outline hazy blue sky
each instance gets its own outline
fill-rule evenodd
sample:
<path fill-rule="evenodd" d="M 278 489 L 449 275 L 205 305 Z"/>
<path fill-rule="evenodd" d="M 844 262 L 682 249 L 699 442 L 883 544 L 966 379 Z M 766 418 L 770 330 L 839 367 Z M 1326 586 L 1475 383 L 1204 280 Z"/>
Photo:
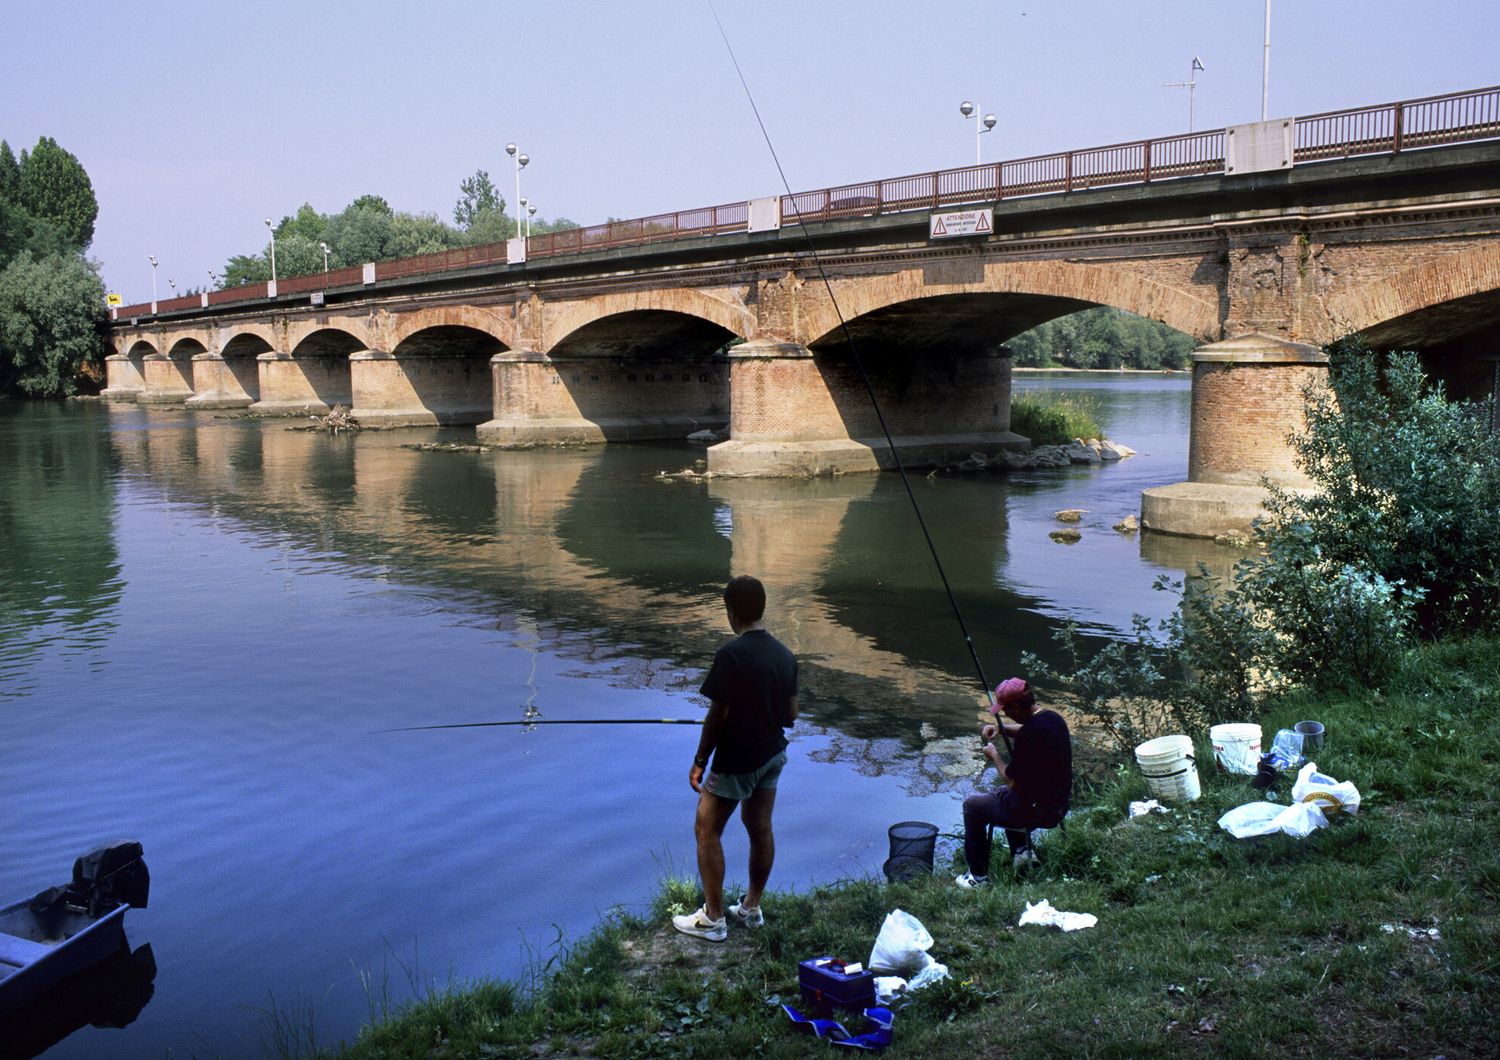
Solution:
<path fill-rule="evenodd" d="M 332 213 L 363 192 L 383 194 L 397 209 L 434 212 L 449 221 L 459 181 L 483 166 L 510 201 L 515 177 L 502 145 L 513 139 L 532 157 L 521 190 L 549 218 L 562 215 L 584 224 L 776 193 L 780 183 L 705 0 L 532 0 L 528 3 L 367 2 L 83 3 L 59 1 L 12 4 L 0 42 L 0 135 L 18 150 L 49 134 L 80 158 L 93 180 L 101 207 L 92 252 L 127 303 L 151 297 L 150 253 L 161 260 L 161 293 L 199 285 L 231 255 L 264 246 L 266 215 L 279 218 L 306 202 Z M 969 97 L 1001 120 L 982 142 L 986 161 L 1187 131 L 1188 93 L 1162 83 L 1187 80 L 1194 55 L 1202 57 L 1195 105 L 1199 129 L 1255 120 L 1260 116 L 1264 0 L 756 0 L 715 0 L 794 191 L 967 164 L 974 160 L 974 127 L 957 109 Z M 1270 114 L 1285 117 L 1500 83 L 1500 0 L 1273 0 Z"/>

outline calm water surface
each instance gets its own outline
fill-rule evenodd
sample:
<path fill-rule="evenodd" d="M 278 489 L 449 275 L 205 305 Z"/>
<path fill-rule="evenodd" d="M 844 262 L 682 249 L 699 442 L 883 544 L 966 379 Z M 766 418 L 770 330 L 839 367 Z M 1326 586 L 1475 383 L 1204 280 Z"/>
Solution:
<path fill-rule="evenodd" d="M 110 837 L 139 837 L 154 877 L 150 908 L 127 915 L 131 944 L 151 943 L 159 967 L 154 996 L 128 1029 L 80 1029 L 48 1056 L 260 1055 L 270 1043 L 272 1009 L 329 1044 L 353 1037 L 369 1013 L 366 976 L 403 1001 L 414 983 L 525 974 L 616 906 L 642 911 L 665 872 L 692 873 L 691 728 L 615 726 L 384 732 L 395 726 L 542 718 L 702 717 L 696 689 L 711 651 L 728 635 L 717 593 L 730 573 L 756 572 L 771 591 L 770 625 L 803 659 L 804 703 L 778 805 L 778 887 L 879 873 L 889 823 L 914 817 L 956 828 L 960 796 L 973 790 L 976 680 L 899 482 L 889 474 L 804 482 L 657 482 L 654 472 L 685 467 L 701 450 L 647 445 L 513 453 L 414 452 L 404 442 L 465 439 L 466 431 L 385 432 L 339 437 L 288 431 L 283 424 L 127 406 L 0 403 L 0 841 L 0 899 L 17 899 L 67 878 L 74 856 Z M 1163 615 L 1173 602 L 1150 583 L 1212 554 L 1212 547 L 1113 533 L 1111 524 L 1136 510 L 1141 488 L 1185 479 L 1190 381 L 1182 376 L 1026 375 L 1015 385 L 1090 391 L 1111 436 L 1141 451 L 1119 465 L 998 477 L 916 476 L 916 490 L 992 683 L 1014 670 L 1023 649 L 1049 655 L 1052 632 L 1070 618 L 1101 637 L 1126 628 L 1132 612 Z M 1086 508 L 1082 541 L 1065 547 L 1046 537 L 1060 507 Z M 725 838 L 732 876 L 743 878 L 745 839 L 733 826 Z"/>

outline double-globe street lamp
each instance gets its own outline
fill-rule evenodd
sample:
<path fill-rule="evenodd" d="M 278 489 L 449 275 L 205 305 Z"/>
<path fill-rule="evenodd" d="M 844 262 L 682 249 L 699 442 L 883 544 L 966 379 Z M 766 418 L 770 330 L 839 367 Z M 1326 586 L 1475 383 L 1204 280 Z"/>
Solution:
<path fill-rule="evenodd" d="M 272 219 L 268 217 L 264 222 L 270 233 L 270 250 L 271 280 L 273 284 L 277 281 L 277 276 L 275 250 L 275 237 Z"/>
<path fill-rule="evenodd" d="M 973 115 L 976 119 L 976 165 L 982 164 L 981 146 L 980 135 L 992 131 L 997 123 L 997 117 L 992 113 L 984 114 L 982 119 L 978 117 L 979 109 L 974 103 L 965 99 L 960 105 L 960 113 L 966 120 Z"/>
<path fill-rule="evenodd" d="M 329 272 L 329 257 L 330 249 L 326 241 L 318 243 L 323 254 L 324 266 L 325 273 Z"/>
<path fill-rule="evenodd" d="M 529 156 L 524 153 L 519 153 L 516 143 L 507 143 L 505 147 L 506 153 L 512 157 L 515 163 L 517 236 L 522 236 L 522 215 L 521 210 L 525 203 L 520 194 L 520 172 L 530 161 Z"/>
<path fill-rule="evenodd" d="M 157 275 L 158 261 L 155 255 L 147 255 L 152 268 L 152 275 L 153 295 L 152 299 L 153 311 L 158 300 L 157 289 Z"/>

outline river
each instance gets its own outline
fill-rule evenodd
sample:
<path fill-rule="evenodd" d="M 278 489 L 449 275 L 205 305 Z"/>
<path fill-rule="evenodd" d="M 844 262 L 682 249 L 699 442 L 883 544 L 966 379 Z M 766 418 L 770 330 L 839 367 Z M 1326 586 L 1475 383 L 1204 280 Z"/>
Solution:
<path fill-rule="evenodd" d="M 615 907 L 643 911 L 664 873 L 691 875 L 693 795 L 686 782 L 697 730 L 686 726 L 568 726 L 387 732 L 396 727 L 524 718 L 702 717 L 696 688 L 713 649 L 729 635 L 717 593 L 731 572 L 760 575 L 771 594 L 767 622 L 802 659 L 803 706 L 777 808 L 778 858 L 772 886 L 797 887 L 879 872 L 889 824 L 913 817 L 956 828 L 959 796 L 973 789 L 972 733 L 978 682 L 898 478 L 890 474 L 809 481 L 658 481 L 656 471 L 684 468 L 702 451 L 673 444 L 514 452 L 419 452 L 406 442 L 468 439 L 461 429 L 329 435 L 288 431 L 285 423 L 120 405 L 0 402 L 0 838 L 0 899 L 13 900 L 67 879 L 75 855 L 118 835 L 141 839 L 154 881 L 149 908 L 127 914 L 131 944 L 150 943 L 158 966 L 154 995 L 126 1029 L 81 1028 L 47 1056 L 257 1055 L 274 1045 L 276 1020 L 323 1045 L 350 1038 L 384 997 L 399 1003 L 430 982 L 531 974 Z M 1016 387 L 1088 390 L 1110 436 L 1140 451 L 1120 464 L 999 476 L 915 475 L 913 484 L 991 683 L 1016 671 L 1022 650 L 1050 655 L 1052 633 L 1069 618 L 1096 637 L 1127 629 L 1132 612 L 1163 616 L 1174 601 L 1151 584 L 1214 554 L 1214 545 L 1113 532 L 1146 487 L 1185 479 L 1190 391 L 1186 375 L 1018 374 Z M 1056 509 L 1086 508 L 1075 545 L 1050 541 Z M 745 835 L 733 824 L 725 837 L 731 879 L 744 879 Z"/>

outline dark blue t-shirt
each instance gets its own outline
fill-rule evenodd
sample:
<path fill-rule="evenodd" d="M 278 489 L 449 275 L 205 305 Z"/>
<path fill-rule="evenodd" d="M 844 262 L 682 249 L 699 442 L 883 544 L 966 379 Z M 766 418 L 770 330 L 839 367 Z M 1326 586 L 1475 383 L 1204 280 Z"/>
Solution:
<path fill-rule="evenodd" d="M 713 664 L 699 692 L 728 708 L 728 716 L 714 752 L 712 770 L 723 775 L 755 771 L 789 745 L 782 731 L 791 722 L 785 717 L 789 700 L 797 695 L 798 667 L 793 654 L 766 630 L 749 630 L 717 650 Z"/>
<path fill-rule="evenodd" d="M 1014 749 L 1008 771 L 1010 776 L 1016 781 L 1017 793 L 1025 802 L 1040 809 L 1065 814 L 1070 807 L 1072 775 L 1072 751 L 1069 729 L 1063 718 L 1052 710 L 1042 710 L 1023 723 L 1014 743 Z"/>

